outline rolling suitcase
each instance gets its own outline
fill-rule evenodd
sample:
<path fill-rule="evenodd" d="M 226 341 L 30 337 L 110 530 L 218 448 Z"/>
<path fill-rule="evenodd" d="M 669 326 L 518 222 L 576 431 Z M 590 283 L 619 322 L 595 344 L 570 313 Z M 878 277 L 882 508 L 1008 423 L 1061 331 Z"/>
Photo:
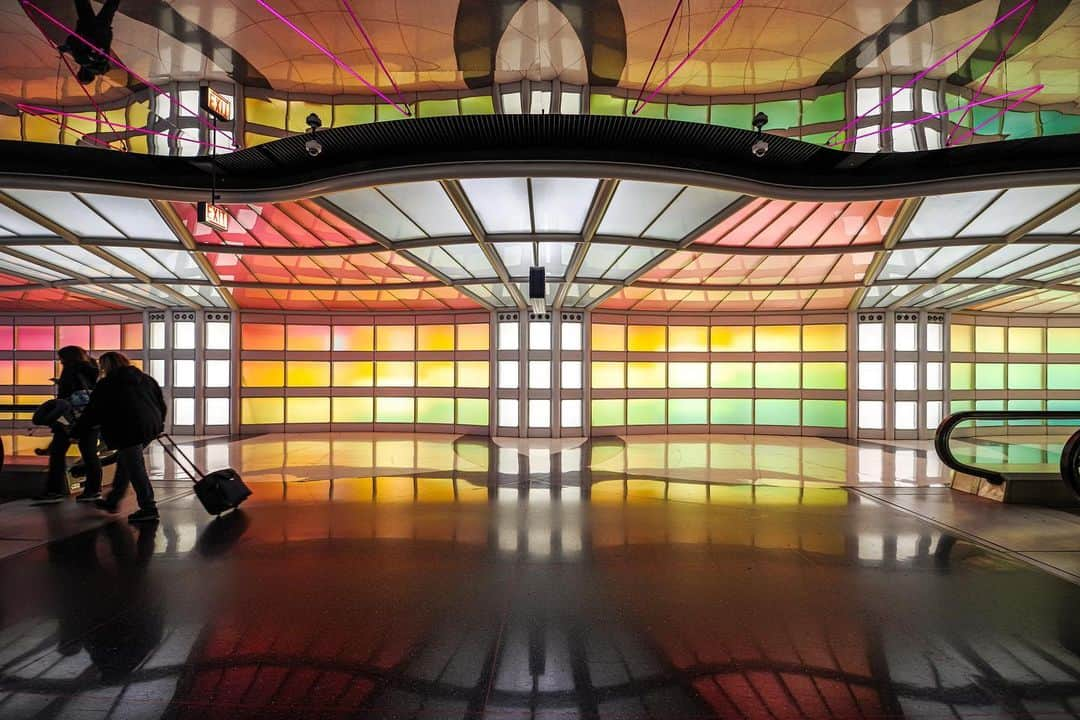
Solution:
<path fill-rule="evenodd" d="M 164 433 L 157 437 L 164 450 L 180 469 L 194 481 L 195 493 L 208 513 L 216 516 L 237 507 L 252 494 L 237 472 L 231 468 L 224 469 L 205 474 L 195 465 L 194 461 L 183 452 L 172 437 Z"/>

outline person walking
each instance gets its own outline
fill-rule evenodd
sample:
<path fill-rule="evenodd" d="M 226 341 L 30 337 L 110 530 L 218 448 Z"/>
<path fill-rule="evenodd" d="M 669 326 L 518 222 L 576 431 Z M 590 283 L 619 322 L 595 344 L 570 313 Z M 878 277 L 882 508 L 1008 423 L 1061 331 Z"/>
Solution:
<path fill-rule="evenodd" d="M 99 369 L 87 351 L 81 347 L 72 345 L 61 348 L 57 354 L 62 368 L 60 376 L 57 380 L 57 398 L 67 402 L 71 413 L 75 418 L 85 409 L 98 379 Z M 66 424 L 58 421 L 52 424 L 53 437 L 47 450 L 49 458 L 45 493 L 34 500 L 40 504 L 60 502 L 68 495 L 69 487 L 67 476 L 66 456 L 73 439 Z M 87 426 L 77 440 L 86 474 L 84 491 L 75 499 L 80 502 L 90 502 L 99 499 L 102 480 L 102 469 L 97 453 L 99 437 L 97 426 Z"/>
<path fill-rule="evenodd" d="M 77 16 L 75 34 L 69 35 L 64 44 L 58 48 L 61 53 L 70 53 L 79 67 L 76 77 L 80 83 L 87 85 L 97 77 L 106 74 L 110 69 L 110 63 L 107 57 L 97 51 L 100 50 L 107 54 L 111 53 L 111 45 L 113 37 L 112 21 L 119 5 L 119 0 L 106 0 L 101 11 L 95 14 L 88 0 L 74 0 Z"/>
<path fill-rule="evenodd" d="M 89 403 L 72 428 L 72 434 L 79 437 L 95 425 L 100 425 L 102 438 L 107 446 L 116 451 L 116 470 L 111 490 L 106 497 L 97 500 L 95 505 L 106 512 L 115 513 L 129 485 L 133 485 L 140 509 L 128 516 L 129 522 L 158 521 L 158 515 L 152 486 L 148 477 L 143 454 L 144 448 L 163 432 L 167 410 L 160 386 L 153 378 L 134 367 L 126 356 L 118 352 L 105 352 L 99 359 L 102 375 L 90 397 Z"/>

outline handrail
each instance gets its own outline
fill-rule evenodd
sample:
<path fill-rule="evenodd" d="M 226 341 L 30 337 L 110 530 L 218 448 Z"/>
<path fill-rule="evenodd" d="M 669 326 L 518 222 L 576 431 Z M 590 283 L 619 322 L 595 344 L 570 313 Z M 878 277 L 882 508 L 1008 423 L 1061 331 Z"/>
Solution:
<path fill-rule="evenodd" d="M 1080 497 L 1080 429 L 1066 441 L 1061 454 L 1060 463 L 1060 469 L 1063 480 L 1078 497 Z"/>
<path fill-rule="evenodd" d="M 1070 419 L 1080 421 L 1080 411 L 1063 410 L 1055 411 L 1019 410 L 1009 411 L 974 410 L 957 412 L 944 418 L 936 430 L 934 438 L 935 449 L 943 462 L 953 470 L 983 478 L 995 485 L 1001 485 L 1006 478 L 1002 473 L 985 468 L 969 465 L 956 459 L 949 446 L 949 441 L 953 431 L 962 423 L 972 420 L 1039 420 Z M 1079 432 L 1071 437 L 1069 441 L 1077 440 L 1077 447 L 1071 451 L 1074 453 L 1080 452 L 1080 439 L 1076 438 Z M 1069 486 L 1080 495 L 1080 480 L 1077 480 L 1078 485 Z M 1066 455 L 1064 450 L 1062 456 L 1063 479 L 1065 479 L 1064 466 Z"/>

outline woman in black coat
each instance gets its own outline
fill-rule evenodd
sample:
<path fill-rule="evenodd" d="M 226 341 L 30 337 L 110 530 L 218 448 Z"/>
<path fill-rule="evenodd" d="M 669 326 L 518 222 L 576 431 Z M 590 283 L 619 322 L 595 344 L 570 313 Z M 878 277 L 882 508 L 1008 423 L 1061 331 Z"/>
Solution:
<path fill-rule="evenodd" d="M 85 408 L 87 401 L 97 382 L 99 369 L 85 349 L 77 346 L 66 346 L 57 351 L 62 370 L 57 382 L 57 398 L 68 402 L 76 414 Z M 46 493 L 35 499 L 40 502 L 60 502 L 68 493 L 66 454 L 73 440 L 64 424 L 53 423 L 53 438 L 48 449 L 49 460 Z M 88 425 L 79 437 L 78 445 L 86 471 L 84 492 L 75 499 L 82 502 L 96 501 L 100 496 L 103 471 L 97 455 L 98 435 L 96 427 Z"/>
<path fill-rule="evenodd" d="M 102 375 L 91 395 L 89 404 L 74 425 L 71 433 L 80 437 L 91 427 L 99 424 L 102 438 L 109 448 L 116 450 L 116 471 L 111 490 L 107 496 L 95 502 L 98 507 L 111 513 L 115 512 L 129 485 L 134 486 L 140 509 L 128 517 L 129 522 L 156 521 L 158 517 L 153 490 L 147 474 L 143 453 L 144 447 L 163 432 L 166 407 L 160 386 L 153 378 L 134 367 L 126 356 L 117 352 L 107 352 L 100 356 Z"/>

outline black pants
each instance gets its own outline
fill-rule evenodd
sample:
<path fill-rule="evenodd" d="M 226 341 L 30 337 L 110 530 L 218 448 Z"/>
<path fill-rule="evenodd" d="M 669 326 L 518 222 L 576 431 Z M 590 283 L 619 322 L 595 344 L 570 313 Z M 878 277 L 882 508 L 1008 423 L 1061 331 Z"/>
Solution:
<path fill-rule="evenodd" d="M 66 454 L 73 440 L 65 431 L 54 431 L 52 442 L 49 447 L 48 477 L 46 491 L 50 493 L 68 494 L 68 487 L 66 468 Z M 97 429 L 89 429 L 84 432 L 77 443 L 86 468 L 85 493 L 100 493 L 102 481 L 102 469 L 97 453 L 99 435 Z"/>
<path fill-rule="evenodd" d="M 148 477 L 143 454 L 144 446 L 140 444 L 117 451 L 116 468 L 112 488 L 106 500 L 110 505 L 117 505 L 126 493 L 129 484 L 134 487 L 139 507 L 145 510 L 156 509 L 153 489 Z"/>

